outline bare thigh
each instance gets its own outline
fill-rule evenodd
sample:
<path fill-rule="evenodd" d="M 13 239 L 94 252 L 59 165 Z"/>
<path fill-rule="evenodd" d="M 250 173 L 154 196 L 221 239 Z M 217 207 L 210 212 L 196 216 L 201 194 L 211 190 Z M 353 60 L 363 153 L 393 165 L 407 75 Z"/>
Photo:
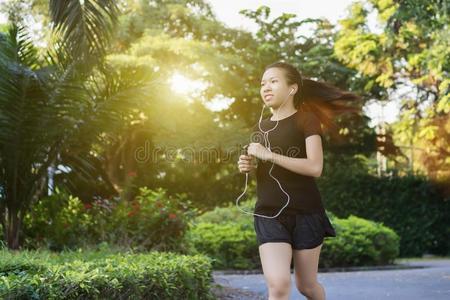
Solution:
<path fill-rule="evenodd" d="M 299 290 L 304 291 L 313 288 L 317 281 L 317 276 L 320 253 L 323 243 L 315 248 L 309 249 L 295 250 L 294 248 L 293 253 L 295 276 L 296 285 Z"/>
<path fill-rule="evenodd" d="M 268 242 L 259 246 L 259 250 L 264 276 L 268 284 L 269 290 L 276 291 L 277 294 L 284 294 L 285 290 L 287 295 L 290 291 L 291 271 L 290 267 L 292 259 L 292 247 L 289 243 L 281 242 Z"/>

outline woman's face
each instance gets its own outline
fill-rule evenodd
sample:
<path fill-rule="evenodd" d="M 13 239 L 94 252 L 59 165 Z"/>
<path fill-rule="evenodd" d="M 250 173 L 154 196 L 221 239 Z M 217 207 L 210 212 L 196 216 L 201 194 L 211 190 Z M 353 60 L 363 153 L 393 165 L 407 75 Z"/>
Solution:
<path fill-rule="evenodd" d="M 289 101 L 286 97 L 293 98 L 294 92 L 288 97 L 290 90 L 293 88 L 288 86 L 284 76 L 283 70 L 279 68 L 274 67 L 268 69 L 265 71 L 261 80 L 261 85 L 260 92 L 262 99 L 266 105 L 271 107 L 276 108 L 282 105 L 284 100 Z M 287 106 L 286 102 L 283 106 Z"/>

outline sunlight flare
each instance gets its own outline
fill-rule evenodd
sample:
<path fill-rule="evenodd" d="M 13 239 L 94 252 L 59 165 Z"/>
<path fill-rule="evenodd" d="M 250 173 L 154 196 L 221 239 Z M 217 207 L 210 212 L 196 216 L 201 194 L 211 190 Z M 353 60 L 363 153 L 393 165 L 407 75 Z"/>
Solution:
<path fill-rule="evenodd" d="M 171 89 L 176 92 L 185 95 L 196 97 L 200 95 L 202 91 L 204 91 L 207 87 L 207 83 L 203 81 L 199 80 L 193 80 L 187 77 L 180 73 L 175 72 L 170 78 Z"/>

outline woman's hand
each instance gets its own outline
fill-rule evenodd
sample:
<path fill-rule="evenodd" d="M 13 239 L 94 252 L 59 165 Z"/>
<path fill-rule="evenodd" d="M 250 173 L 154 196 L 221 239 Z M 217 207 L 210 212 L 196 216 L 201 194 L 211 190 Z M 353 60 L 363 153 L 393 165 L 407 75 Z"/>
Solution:
<path fill-rule="evenodd" d="M 272 156 L 272 152 L 270 151 L 260 143 L 250 143 L 247 150 L 248 155 L 252 155 L 257 158 L 265 161 L 270 160 L 270 159 Z"/>
<path fill-rule="evenodd" d="M 250 155 L 242 155 L 239 157 L 238 166 L 240 173 L 249 172 L 255 169 L 257 165 L 254 162 L 254 157 Z"/>

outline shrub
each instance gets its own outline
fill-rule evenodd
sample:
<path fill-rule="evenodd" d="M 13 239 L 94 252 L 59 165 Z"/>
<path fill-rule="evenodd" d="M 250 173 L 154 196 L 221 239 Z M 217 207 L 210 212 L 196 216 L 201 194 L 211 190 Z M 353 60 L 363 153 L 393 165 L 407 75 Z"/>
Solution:
<path fill-rule="evenodd" d="M 13 254 L 3 249 L 0 253 L 0 299 L 213 299 L 210 290 L 210 284 L 212 280 L 211 263 L 207 257 L 199 255 L 193 256 L 180 255 L 170 252 L 166 253 L 154 252 L 143 254 L 92 252 L 69 252 L 58 255 L 46 252 L 24 252 L 17 254 Z"/>
<path fill-rule="evenodd" d="M 253 222 L 253 216 L 243 213 L 233 204 L 226 207 L 218 207 L 197 217 L 192 223 L 188 232 L 186 238 L 191 248 L 191 253 L 202 253 L 207 254 L 212 258 L 213 267 L 217 269 L 224 269 L 228 268 L 241 269 L 252 269 L 259 266 L 260 262 Z M 252 211 L 255 200 L 250 198 L 250 200 L 239 202 L 239 206 L 246 211 Z"/>
<path fill-rule="evenodd" d="M 172 197 L 167 195 L 165 190 L 161 189 L 151 190 L 144 187 L 139 189 L 139 194 L 131 201 L 124 201 L 119 198 L 107 199 L 98 199 L 92 203 L 82 203 L 81 200 L 57 189 L 55 194 L 41 199 L 32 208 L 25 218 L 24 225 L 25 247 L 33 249 L 40 248 L 48 248 L 52 250 L 74 249 L 80 247 L 89 247 L 103 241 L 115 245 L 119 245 L 127 249 L 131 248 L 135 250 L 158 250 L 177 251 L 187 253 L 183 238 L 189 223 L 197 213 L 195 209 L 190 208 L 190 203 L 185 194 L 178 194 Z"/>
<path fill-rule="evenodd" d="M 329 216 L 336 230 L 336 237 L 325 239 L 325 244 L 321 252 L 321 265 L 326 267 L 335 266 L 343 267 L 348 266 L 377 265 L 392 264 L 399 253 L 399 236 L 391 229 L 380 223 L 363 219 L 352 215 L 345 219 L 339 219 L 333 216 Z"/>
<path fill-rule="evenodd" d="M 207 254 L 213 259 L 213 267 L 217 269 L 225 269 L 229 268 L 240 269 L 253 269 L 259 266 L 259 259 L 256 238 L 253 229 L 253 224 L 250 229 L 248 224 L 236 223 L 215 224 L 211 223 L 199 223 L 188 233 L 187 238 L 194 244 L 195 252 Z"/>
<path fill-rule="evenodd" d="M 401 236 L 400 245 L 400 256 L 421 256 L 426 252 L 441 255 L 446 255 L 450 253 L 450 227 L 447 220 L 450 213 L 450 200 L 443 191 L 445 188 L 423 176 L 405 176 L 379 177 L 362 173 L 351 166 L 351 162 L 345 161 L 341 164 L 340 160 L 336 160 L 335 165 L 331 166 L 326 174 L 317 181 L 326 207 L 332 211 L 340 218 L 345 218 L 352 214 L 364 218 L 383 223 L 393 229 Z"/>
<path fill-rule="evenodd" d="M 218 269 L 252 269 L 261 267 L 256 237 L 253 224 L 253 217 L 242 213 L 233 204 L 227 207 L 217 208 L 198 217 L 190 228 L 186 237 L 191 245 L 194 253 L 203 253 L 213 258 L 213 268 Z M 382 224 L 352 216 L 347 219 L 337 219 L 332 212 L 326 212 L 336 230 L 337 237 L 325 238 L 321 253 L 321 258 L 319 262 L 321 267 L 331 267 L 359 265 L 377 265 L 391 263 L 397 257 L 399 250 L 399 237 L 395 232 Z M 240 204 L 244 209 L 250 212 L 255 200 Z"/>
<path fill-rule="evenodd" d="M 132 247 L 137 250 L 165 250 L 170 251 L 175 250 L 187 252 L 183 241 L 183 237 L 188 227 L 188 223 L 193 219 L 196 214 L 196 210 L 190 207 L 191 202 L 187 198 L 185 194 L 179 194 L 175 197 L 168 196 L 165 190 L 161 189 L 152 190 L 145 188 L 140 188 L 138 196 L 131 202 L 121 201 L 115 208 L 111 217 L 105 228 L 99 230 L 114 233 L 109 239 L 111 242 Z"/>
<path fill-rule="evenodd" d="M 44 197 L 32 206 L 31 211 L 25 215 L 23 222 L 23 231 L 26 238 L 25 245 L 31 248 L 44 247 L 54 250 L 60 250 L 64 247 L 71 248 L 81 246 L 86 242 L 86 238 L 91 230 L 93 217 L 85 212 L 83 204 L 79 198 L 69 195 L 66 191 L 56 188 L 55 193 L 50 196 Z"/>

